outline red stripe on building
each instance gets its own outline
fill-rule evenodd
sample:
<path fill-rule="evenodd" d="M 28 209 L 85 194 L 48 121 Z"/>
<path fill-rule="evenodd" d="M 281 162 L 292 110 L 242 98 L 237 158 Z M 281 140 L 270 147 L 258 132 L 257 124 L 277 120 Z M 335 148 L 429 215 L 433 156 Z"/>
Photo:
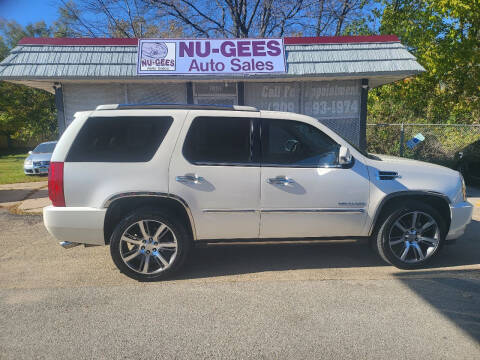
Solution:
<path fill-rule="evenodd" d="M 18 45 L 49 45 L 72 46 L 134 46 L 138 44 L 138 38 L 37 38 L 25 37 L 19 41 Z M 284 37 L 284 44 L 289 45 L 316 44 L 327 44 L 350 43 L 383 42 L 398 42 L 399 40 L 396 35 L 371 35 L 367 36 L 336 36 L 314 37 Z"/>
<path fill-rule="evenodd" d="M 18 44 L 23 45 L 51 45 L 74 46 L 134 46 L 138 44 L 138 38 L 33 38 L 27 37 L 20 40 Z"/>
<path fill-rule="evenodd" d="M 381 42 L 399 42 L 398 36 L 394 35 L 369 35 L 367 36 L 334 36 L 312 37 L 284 37 L 284 45 L 318 44 L 354 43 Z"/>

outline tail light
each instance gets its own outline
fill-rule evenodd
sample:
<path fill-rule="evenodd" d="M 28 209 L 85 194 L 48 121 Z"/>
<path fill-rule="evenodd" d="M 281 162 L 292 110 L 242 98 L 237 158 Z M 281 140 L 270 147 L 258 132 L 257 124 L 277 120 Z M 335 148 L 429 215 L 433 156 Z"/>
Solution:
<path fill-rule="evenodd" d="M 52 202 L 53 206 L 61 207 L 65 207 L 65 202 L 63 181 L 64 169 L 64 162 L 51 162 L 50 165 L 48 179 L 48 189 L 49 197 Z"/>

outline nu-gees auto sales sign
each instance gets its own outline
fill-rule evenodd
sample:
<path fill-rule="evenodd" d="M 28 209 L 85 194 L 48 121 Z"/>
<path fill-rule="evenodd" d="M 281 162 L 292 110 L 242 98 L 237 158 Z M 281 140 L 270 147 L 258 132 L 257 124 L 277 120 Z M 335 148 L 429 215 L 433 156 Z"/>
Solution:
<path fill-rule="evenodd" d="M 279 38 L 268 38 L 266 39 L 139 39 L 137 71 L 137 75 L 176 75 L 181 74 L 196 75 L 272 73 L 286 73 L 283 39 Z"/>

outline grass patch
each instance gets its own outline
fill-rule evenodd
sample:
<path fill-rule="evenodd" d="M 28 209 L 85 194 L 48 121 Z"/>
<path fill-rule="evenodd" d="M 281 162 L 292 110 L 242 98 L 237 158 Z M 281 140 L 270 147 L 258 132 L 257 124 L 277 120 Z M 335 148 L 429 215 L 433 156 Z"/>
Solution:
<path fill-rule="evenodd" d="M 40 176 L 36 175 L 30 176 L 25 175 L 23 171 L 23 164 L 24 160 L 28 155 L 28 150 L 16 150 L 9 152 L 4 151 L 0 152 L 0 184 L 7 184 L 16 183 L 31 182 L 46 181 L 48 177 L 44 176 Z"/>

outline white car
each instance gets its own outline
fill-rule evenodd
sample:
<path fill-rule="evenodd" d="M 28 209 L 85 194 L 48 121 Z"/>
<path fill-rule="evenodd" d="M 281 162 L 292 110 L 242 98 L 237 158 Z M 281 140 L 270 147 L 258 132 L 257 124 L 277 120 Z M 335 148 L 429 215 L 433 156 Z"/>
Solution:
<path fill-rule="evenodd" d="M 57 141 L 52 141 L 50 142 L 45 142 L 38 145 L 34 150 L 30 151 L 28 156 L 24 162 L 24 173 L 27 175 L 31 175 L 48 174 L 49 166 L 52 154 L 56 145 Z"/>
<path fill-rule="evenodd" d="M 78 113 L 59 141 L 53 154 L 49 178 L 49 195 L 54 205 L 44 208 L 44 223 L 49 232 L 65 247 L 80 245 L 109 245 L 113 261 L 124 274 L 138 280 L 153 280 L 166 277 L 181 266 L 193 245 L 198 242 L 253 239 L 258 240 L 320 238 L 370 238 L 381 258 L 399 268 L 414 269 L 423 266 L 436 255 L 445 243 L 462 235 L 472 216 L 472 205 L 467 202 L 464 181 L 457 171 L 432 164 L 392 157 L 370 155 L 358 149 L 314 118 L 292 113 L 264 111 L 242 106 L 160 105 L 101 105 L 94 111 Z"/>

